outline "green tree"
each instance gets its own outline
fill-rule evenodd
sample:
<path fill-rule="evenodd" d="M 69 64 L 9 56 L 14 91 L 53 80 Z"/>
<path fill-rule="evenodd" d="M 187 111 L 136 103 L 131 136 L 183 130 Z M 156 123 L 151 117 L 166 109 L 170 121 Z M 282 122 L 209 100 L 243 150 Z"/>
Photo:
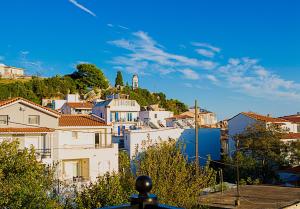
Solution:
<path fill-rule="evenodd" d="M 0 144 L 0 208 L 60 208 L 56 201 L 51 195 L 52 191 L 53 177 L 53 171 L 36 160 L 36 155 L 33 149 L 29 149 L 19 150 L 19 143 L 16 141 L 9 143 L 5 141 Z"/>
<path fill-rule="evenodd" d="M 151 192 L 156 194 L 159 198 L 161 203 L 186 208 L 195 208 L 199 207 L 199 199 L 203 188 L 213 187 L 215 185 L 216 173 L 214 170 L 209 167 L 209 161 L 203 169 L 199 170 L 199 176 L 196 175 L 196 167 L 194 163 L 189 163 L 187 157 L 182 154 L 184 147 L 176 143 L 174 139 L 169 141 L 160 143 L 155 146 L 151 146 L 147 148 L 143 148 L 145 151 L 138 156 L 136 163 L 137 175 L 147 175 L 151 177 L 153 182 L 153 188 Z"/>
<path fill-rule="evenodd" d="M 275 170 L 283 166 L 289 165 L 288 154 L 289 148 L 289 144 L 285 143 L 281 140 L 286 131 L 282 129 L 281 130 L 280 126 L 270 124 L 266 126 L 266 124 L 262 123 L 258 123 L 248 127 L 243 133 L 235 135 L 234 139 L 239 141 L 239 147 L 237 148 L 238 152 L 236 152 L 233 159 L 228 158 L 227 161 L 228 163 L 235 164 L 236 160 L 238 159 L 240 167 L 240 178 L 247 179 L 249 176 L 252 179 L 259 179 L 261 182 L 268 183 L 272 182 L 276 177 Z M 236 178 L 235 173 L 231 167 L 226 169 L 231 169 L 232 171 L 225 172 L 228 174 L 232 173 L 232 177 Z"/>
<path fill-rule="evenodd" d="M 74 72 L 71 76 L 76 82 L 78 86 L 78 88 L 82 91 L 86 91 L 88 87 L 89 88 L 93 88 L 95 87 L 99 88 L 104 89 L 108 88 L 109 84 L 108 80 L 107 79 L 104 75 L 102 71 L 93 64 L 78 64 L 77 67 L 77 71 Z"/>
<path fill-rule="evenodd" d="M 135 182 L 135 177 L 138 175 L 148 175 L 152 178 L 153 186 L 151 193 L 158 195 L 160 203 L 174 205 L 186 208 L 195 208 L 199 206 L 199 197 L 201 194 L 203 188 L 213 187 L 215 183 L 216 174 L 214 170 L 209 167 L 209 163 L 200 171 L 197 177 L 194 163 L 189 163 L 187 159 L 181 152 L 183 148 L 177 144 L 173 140 L 168 142 L 163 142 L 155 146 L 147 147 L 149 148 L 144 147 L 144 152 L 141 153 L 132 164 L 127 153 L 121 151 L 119 155 L 119 170 L 118 174 L 107 174 L 104 176 L 98 178 L 97 182 L 88 186 L 82 191 L 77 193 L 75 200 L 75 205 L 77 205 L 81 208 L 93 208 L 128 203 L 128 198 L 131 194 L 136 193 L 134 188 Z M 133 166 L 135 172 L 133 172 L 131 168 Z"/>
<path fill-rule="evenodd" d="M 124 86 L 124 84 L 122 74 L 120 70 L 119 72 L 118 70 L 117 75 L 115 79 L 115 87 L 120 86 Z"/>

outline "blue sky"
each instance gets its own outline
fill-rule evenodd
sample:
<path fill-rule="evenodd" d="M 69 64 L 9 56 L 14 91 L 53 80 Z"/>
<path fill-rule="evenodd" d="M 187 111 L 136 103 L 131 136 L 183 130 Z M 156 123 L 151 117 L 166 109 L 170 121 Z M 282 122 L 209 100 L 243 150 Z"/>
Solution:
<path fill-rule="evenodd" d="M 138 73 L 140 78 L 140 86 L 155 91 L 165 92 L 169 98 L 178 98 L 191 106 L 196 98 L 202 107 L 217 113 L 220 119 L 232 116 L 242 111 L 251 111 L 278 116 L 295 113 L 300 110 L 300 2 L 296 0 L 226 0 L 162 0 L 133 0 L 129 1 L 119 0 L 102 1 L 98 0 L 0 0 L 0 17 L 1 36 L 0 41 L 0 63 L 25 68 L 27 73 L 48 76 L 71 73 L 79 62 L 91 62 L 100 67 L 113 84 L 117 70 L 122 70 L 125 81 L 130 81 L 132 73 Z"/>

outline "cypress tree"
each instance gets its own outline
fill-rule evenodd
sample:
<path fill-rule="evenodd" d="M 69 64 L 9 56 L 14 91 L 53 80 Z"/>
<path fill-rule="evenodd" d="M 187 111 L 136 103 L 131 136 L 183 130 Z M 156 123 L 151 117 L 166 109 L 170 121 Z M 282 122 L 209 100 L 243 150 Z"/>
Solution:
<path fill-rule="evenodd" d="M 115 81 L 115 86 L 116 88 L 119 84 L 119 86 L 124 86 L 123 78 L 122 75 L 121 71 L 118 71 L 117 74 Z"/>

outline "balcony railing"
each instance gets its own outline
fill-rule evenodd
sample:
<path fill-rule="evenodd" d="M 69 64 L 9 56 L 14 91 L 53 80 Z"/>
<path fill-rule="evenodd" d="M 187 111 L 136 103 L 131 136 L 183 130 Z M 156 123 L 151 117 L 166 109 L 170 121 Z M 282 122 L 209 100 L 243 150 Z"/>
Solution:
<path fill-rule="evenodd" d="M 47 158 L 51 158 L 51 149 L 36 149 L 35 152 L 40 156 L 41 156 L 42 159 Z"/>

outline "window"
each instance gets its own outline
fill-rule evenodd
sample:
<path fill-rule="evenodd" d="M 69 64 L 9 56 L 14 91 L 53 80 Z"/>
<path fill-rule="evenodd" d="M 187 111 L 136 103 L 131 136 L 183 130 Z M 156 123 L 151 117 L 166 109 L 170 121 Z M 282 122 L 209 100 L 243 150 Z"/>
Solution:
<path fill-rule="evenodd" d="M 28 123 L 31 124 L 40 124 L 40 116 L 38 115 L 29 115 L 28 118 Z"/>
<path fill-rule="evenodd" d="M 72 133 L 72 138 L 73 140 L 77 140 L 78 138 L 78 132 L 74 131 Z"/>
<path fill-rule="evenodd" d="M 100 140 L 99 133 L 95 133 L 95 144 L 96 148 L 100 146 Z"/>
<path fill-rule="evenodd" d="M 297 132 L 300 133 L 300 124 L 297 124 Z"/>
<path fill-rule="evenodd" d="M 156 115 L 155 113 L 154 118 L 157 118 L 157 114 Z"/>
<path fill-rule="evenodd" d="M 0 115 L 0 125 L 8 125 L 8 115 Z"/>

